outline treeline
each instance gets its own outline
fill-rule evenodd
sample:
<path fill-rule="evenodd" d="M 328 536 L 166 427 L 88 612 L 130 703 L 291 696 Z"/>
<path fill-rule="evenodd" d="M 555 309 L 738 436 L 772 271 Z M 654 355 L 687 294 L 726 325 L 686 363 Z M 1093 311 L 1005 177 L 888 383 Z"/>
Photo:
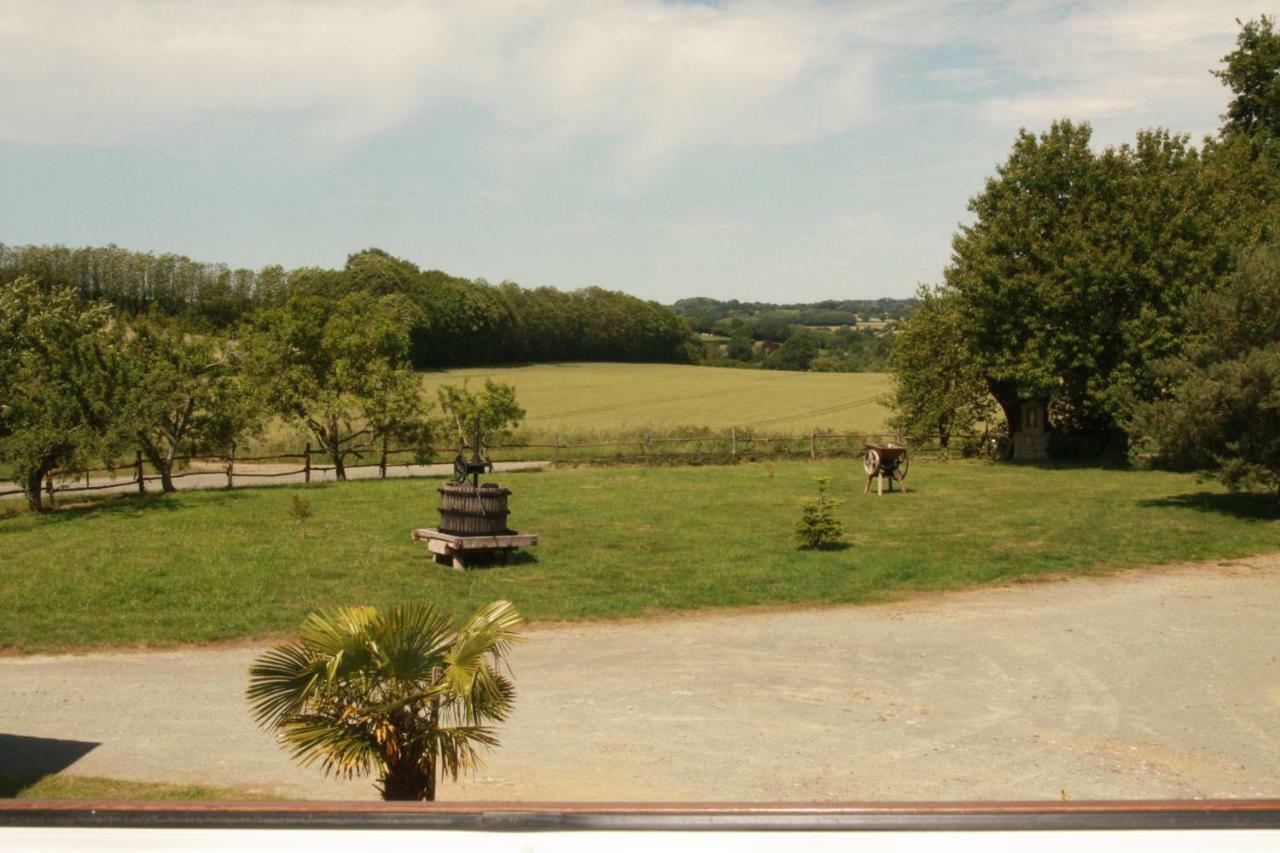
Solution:
<path fill-rule="evenodd" d="M 1094 152 L 1089 125 L 1061 120 L 1040 134 L 1020 131 L 1009 157 L 968 205 L 975 219 L 957 233 L 941 285 L 921 290 L 919 307 L 894 336 L 896 428 L 944 444 L 982 422 L 998 422 L 1010 436 L 1022 429 L 1024 407 L 1047 411 L 1050 453 L 1063 456 L 1157 453 L 1167 460 L 1211 470 L 1238 486 L 1250 478 L 1280 486 L 1280 327 L 1274 318 L 1280 301 L 1280 42 L 1270 17 L 1246 23 L 1218 76 L 1234 95 L 1218 135 L 1195 147 L 1187 137 L 1159 129 L 1140 132 L 1133 143 Z"/>
<path fill-rule="evenodd" d="M 724 301 L 703 297 L 680 299 L 671 306 L 672 310 L 689 321 L 696 331 L 713 334 L 730 335 L 739 330 L 745 330 L 756 340 L 772 340 L 780 342 L 787 336 L 791 326 L 825 327 L 848 326 L 875 321 L 890 321 L 902 319 L 910 313 L 915 303 L 914 299 L 883 298 L 872 300 L 827 300 L 811 303 L 780 304 L 732 300 Z"/>
<path fill-rule="evenodd" d="M 803 326 L 790 326 L 776 339 L 754 340 L 748 327 L 744 325 L 731 329 L 728 339 L 711 338 L 702 341 L 702 364 L 710 366 L 735 367 L 757 367 L 767 369 L 821 372 L 883 372 L 889 369 L 892 344 L 893 326 L 870 328 L 815 329 Z"/>
<path fill-rule="evenodd" d="M 75 249 L 59 246 L 0 246 L 0 286 L 26 276 L 47 288 L 68 288 L 85 301 L 103 301 L 132 316 L 155 312 L 180 319 L 187 328 L 198 331 L 230 331 L 265 311 L 278 308 L 300 293 L 337 302 L 355 292 L 404 296 L 412 306 L 410 358 L 417 368 L 509 362 L 575 360 L 653 362 L 690 362 L 699 357 L 687 324 L 671 310 L 653 302 L 596 287 L 566 293 L 549 287 L 527 289 L 508 282 L 496 286 L 418 267 L 374 248 L 350 256 L 343 270 L 305 268 L 288 271 L 277 264 L 256 271 L 194 261 L 181 255 L 134 252 L 113 246 Z"/>

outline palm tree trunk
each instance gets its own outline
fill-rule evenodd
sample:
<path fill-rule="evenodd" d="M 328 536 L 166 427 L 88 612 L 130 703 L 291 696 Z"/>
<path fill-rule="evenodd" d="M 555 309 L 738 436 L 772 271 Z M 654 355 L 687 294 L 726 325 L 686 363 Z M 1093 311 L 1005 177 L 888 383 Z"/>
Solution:
<path fill-rule="evenodd" d="M 435 801 L 435 775 L 433 771 L 424 771 L 411 757 L 399 764 L 390 767 L 381 779 L 381 796 L 384 801 Z"/>

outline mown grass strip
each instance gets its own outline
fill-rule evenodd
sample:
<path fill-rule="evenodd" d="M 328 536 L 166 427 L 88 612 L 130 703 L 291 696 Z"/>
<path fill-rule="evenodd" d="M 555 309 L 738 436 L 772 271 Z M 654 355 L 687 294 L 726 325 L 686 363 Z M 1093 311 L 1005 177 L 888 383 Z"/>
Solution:
<path fill-rule="evenodd" d="M 862 468 L 846 459 L 714 467 L 582 469 L 499 475 L 512 490 L 512 526 L 541 535 L 541 543 L 513 565 L 458 573 L 436 567 L 409 537 L 411 528 L 435 525 L 438 480 L 389 480 L 109 499 L 40 516 L 21 514 L 0 521 L 0 648 L 21 652 L 210 642 L 291 632 L 311 609 L 362 602 L 382 606 L 410 598 L 429 598 L 458 613 L 495 598 L 511 598 L 529 620 L 613 619 L 700 608 L 875 602 L 914 593 L 1061 573 L 1074 574 L 1186 560 L 1229 558 L 1280 550 L 1280 531 L 1269 498 L 1226 494 L 1217 486 L 1167 472 L 933 462 L 912 465 L 909 495 L 862 496 Z M 841 550 L 802 553 L 790 543 L 791 529 L 818 476 L 829 476 L 851 546 Z M 289 512 L 294 494 L 310 500 L 311 516 L 301 523 Z"/>

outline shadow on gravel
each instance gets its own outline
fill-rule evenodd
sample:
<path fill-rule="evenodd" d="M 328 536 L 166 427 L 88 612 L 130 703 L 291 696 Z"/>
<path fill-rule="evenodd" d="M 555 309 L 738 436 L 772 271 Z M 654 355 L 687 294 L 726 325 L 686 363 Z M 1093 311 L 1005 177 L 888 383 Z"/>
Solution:
<path fill-rule="evenodd" d="M 1280 505 L 1274 496 L 1254 493 L 1220 493 L 1199 492 L 1139 501 L 1139 505 L 1145 507 L 1191 509 L 1203 512 L 1212 512 L 1249 520 L 1262 520 L 1266 521 L 1280 519 Z"/>
<path fill-rule="evenodd" d="M 42 778 L 63 771 L 99 745 L 100 743 L 5 734 L 0 734 L 0 756 L 4 756 L 3 772 L 0 772 L 0 798 L 11 798 Z"/>

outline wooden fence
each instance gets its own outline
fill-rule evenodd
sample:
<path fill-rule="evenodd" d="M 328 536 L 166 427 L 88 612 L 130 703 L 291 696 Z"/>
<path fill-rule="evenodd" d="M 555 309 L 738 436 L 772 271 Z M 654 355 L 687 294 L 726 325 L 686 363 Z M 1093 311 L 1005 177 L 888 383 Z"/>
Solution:
<path fill-rule="evenodd" d="M 488 455 L 494 462 L 545 461 L 554 464 L 606 465 L 611 464 L 677 465 L 720 464 L 769 459 L 811 459 L 862 456 L 864 443 L 901 442 L 897 434 L 834 433 L 814 430 L 802 435 L 760 435 L 732 428 L 722 433 L 705 432 L 694 435 L 664 436 L 645 433 L 585 442 L 563 441 L 558 433 L 551 442 L 517 442 L 487 446 Z M 326 478 L 336 468 L 328 454 L 307 444 L 302 452 L 251 456 L 239 455 L 235 444 L 223 455 L 176 457 L 173 481 L 194 477 L 225 477 L 224 488 L 235 488 L 237 480 L 297 478 L 309 484 L 317 474 Z M 131 465 L 93 469 L 71 476 L 53 472 L 46 478 L 44 491 L 51 500 L 56 494 L 131 489 L 145 495 L 148 484 L 160 483 L 160 475 L 147 467 L 141 452 L 137 452 Z M 395 448 L 386 445 L 349 448 L 343 451 L 343 468 L 348 471 L 377 468 L 379 478 L 408 475 L 424 455 L 434 462 L 447 462 L 455 452 L 470 453 L 469 448 L 427 451 L 421 448 Z M 19 487 L 0 491 L 0 498 L 23 494 Z M 109 474 L 109 481 L 93 482 L 98 474 Z M 262 470 L 268 466 L 285 470 Z M 912 448 L 918 452 L 932 448 Z M 206 483 L 198 488 L 215 487 Z"/>

